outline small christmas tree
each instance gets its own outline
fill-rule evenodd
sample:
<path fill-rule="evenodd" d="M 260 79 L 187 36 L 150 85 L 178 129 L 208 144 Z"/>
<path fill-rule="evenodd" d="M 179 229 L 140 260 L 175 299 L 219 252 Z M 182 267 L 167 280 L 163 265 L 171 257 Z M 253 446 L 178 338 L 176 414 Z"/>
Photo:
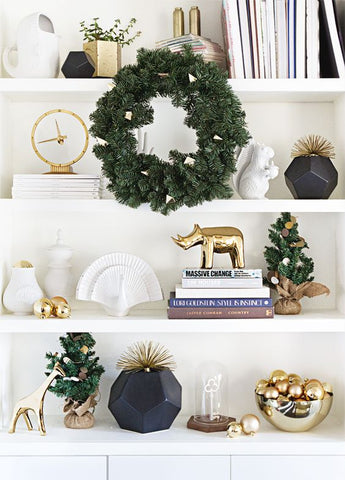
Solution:
<path fill-rule="evenodd" d="M 313 282 L 313 276 L 311 276 L 314 269 L 314 263 L 312 259 L 304 254 L 302 250 L 308 247 L 307 243 L 298 233 L 298 225 L 295 218 L 289 212 L 283 212 L 269 230 L 269 238 L 274 246 L 265 247 L 264 254 L 268 267 L 267 281 L 275 288 L 281 297 L 274 305 L 275 313 L 280 314 L 298 314 L 301 310 L 301 305 L 299 301 L 303 296 L 312 297 L 323 294 L 330 294 L 329 289 L 325 286 L 319 283 Z"/>
<path fill-rule="evenodd" d="M 314 277 L 310 276 L 314 269 L 314 264 L 313 260 L 302 252 L 303 249 L 310 248 L 303 238 L 298 235 L 298 224 L 295 218 L 288 212 L 283 212 L 269 230 L 269 238 L 274 246 L 265 247 L 264 256 L 268 266 L 269 271 L 268 280 L 270 281 L 275 278 L 278 278 L 274 275 L 275 271 L 280 276 L 286 277 L 291 280 L 293 284 L 298 285 L 307 281 L 311 282 Z"/>
<path fill-rule="evenodd" d="M 53 368 L 56 362 L 59 362 L 67 375 L 56 379 L 55 385 L 48 389 L 57 396 L 66 398 L 65 412 L 81 417 L 88 413 L 87 418 L 90 419 L 91 414 L 88 409 L 94 407 L 97 403 L 95 399 L 97 395 L 100 378 L 104 371 L 103 366 L 99 364 L 99 358 L 92 349 L 96 342 L 90 333 L 67 333 L 66 335 L 59 338 L 60 343 L 63 350 L 62 354 L 47 352 L 46 357 L 49 361 L 47 368 L 50 372 Z M 71 428 L 88 428 L 93 425 L 75 427 L 67 423 L 65 418 L 65 425 Z"/>

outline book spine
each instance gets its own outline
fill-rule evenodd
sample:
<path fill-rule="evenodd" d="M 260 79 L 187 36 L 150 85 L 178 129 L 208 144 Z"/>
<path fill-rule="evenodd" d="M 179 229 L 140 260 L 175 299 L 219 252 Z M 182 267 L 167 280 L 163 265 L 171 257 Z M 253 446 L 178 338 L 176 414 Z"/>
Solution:
<path fill-rule="evenodd" d="M 209 289 L 205 288 L 183 289 L 181 284 L 177 284 L 175 288 L 175 297 L 178 298 L 270 298 L 270 291 L 268 287 L 264 287 L 248 289 L 243 288 L 231 289 Z"/>
<path fill-rule="evenodd" d="M 270 298 L 202 298 L 188 298 L 184 299 L 178 298 L 169 298 L 169 307 L 180 308 L 206 308 L 243 307 L 247 308 L 264 307 L 272 307 L 272 299 Z"/>
<path fill-rule="evenodd" d="M 185 288 L 258 288 L 262 287 L 262 278 L 182 278 L 182 287 Z"/>
<path fill-rule="evenodd" d="M 228 269 L 230 270 L 222 269 L 203 269 L 193 268 L 191 269 L 184 269 L 182 272 L 182 278 L 208 278 L 213 279 L 229 278 L 233 279 L 238 278 L 262 278 L 262 269 Z"/>
<path fill-rule="evenodd" d="M 199 319 L 225 319 L 232 318 L 236 319 L 245 318 L 273 318 L 273 307 L 262 307 L 244 308 L 246 307 L 232 308 L 175 308 L 171 307 L 167 309 L 168 319 L 192 319 L 190 318 Z"/>

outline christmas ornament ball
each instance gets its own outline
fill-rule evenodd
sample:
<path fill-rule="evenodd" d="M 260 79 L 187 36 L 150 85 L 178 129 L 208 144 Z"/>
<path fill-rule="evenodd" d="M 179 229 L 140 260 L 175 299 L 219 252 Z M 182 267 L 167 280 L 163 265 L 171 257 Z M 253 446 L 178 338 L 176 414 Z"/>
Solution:
<path fill-rule="evenodd" d="M 253 436 L 259 430 L 260 426 L 260 421 L 258 417 L 256 415 L 252 414 L 246 414 L 241 418 L 240 423 L 242 427 L 243 432 L 247 435 L 251 435 Z"/>
<path fill-rule="evenodd" d="M 268 386 L 268 380 L 264 379 L 261 379 L 256 382 L 256 388 L 263 388 Z"/>
<path fill-rule="evenodd" d="M 227 437 L 232 438 L 236 438 L 240 436 L 242 432 L 242 426 L 240 423 L 234 422 L 230 422 L 232 423 L 229 423 L 227 431 Z"/>
<path fill-rule="evenodd" d="M 42 319 L 46 319 L 50 317 L 52 315 L 54 306 L 53 305 L 50 299 L 46 298 L 41 298 L 34 303 L 34 313 L 38 318 Z"/>
<path fill-rule="evenodd" d="M 294 384 L 290 384 L 288 388 L 288 395 L 295 399 L 297 399 L 301 397 L 303 393 L 303 386 L 297 383 L 292 383 Z"/>
<path fill-rule="evenodd" d="M 324 397 L 324 390 L 323 386 L 318 384 L 319 383 L 315 383 L 309 382 L 305 387 L 305 394 L 308 399 L 313 400 L 322 400 Z"/>
<path fill-rule="evenodd" d="M 264 392 L 263 396 L 267 399 L 274 399 L 278 398 L 279 394 L 279 390 L 274 387 L 267 387 Z"/>
<path fill-rule="evenodd" d="M 293 373 L 289 373 L 291 374 L 288 374 L 288 379 L 289 383 L 297 383 L 302 384 L 303 382 L 302 377 L 297 374 Z"/>
<path fill-rule="evenodd" d="M 269 380 L 271 384 L 275 384 L 276 382 L 288 379 L 288 377 L 287 373 L 283 370 L 274 370 L 271 374 L 269 378 Z"/>
<path fill-rule="evenodd" d="M 289 382 L 286 378 L 285 380 L 283 380 L 276 382 L 275 386 L 276 387 L 280 394 L 286 394 L 288 390 L 289 386 Z"/>
<path fill-rule="evenodd" d="M 59 303 L 54 309 L 54 314 L 59 318 L 69 318 L 71 314 L 71 308 L 68 303 Z"/>

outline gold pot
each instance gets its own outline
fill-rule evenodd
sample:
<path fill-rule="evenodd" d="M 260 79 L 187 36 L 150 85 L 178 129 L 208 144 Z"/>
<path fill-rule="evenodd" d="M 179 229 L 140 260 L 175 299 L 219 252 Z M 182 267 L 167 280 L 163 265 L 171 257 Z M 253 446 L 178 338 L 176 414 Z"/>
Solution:
<path fill-rule="evenodd" d="M 95 71 L 93 77 L 106 77 L 110 78 L 117 74 L 118 71 L 121 67 L 121 47 L 117 42 L 97 40 L 96 41 L 88 42 L 83 44 L 83 48 L 85 52 L 89 55 L 95 67 Z"/>
<path fill-rule="evenodd" d="M 276 399 L 266 399 L 263 395 L 255 393 L 256 403 L 264 418 L 270 423 L 279 429 L 290 432 L 299 432 L 306 431 L 314 427 L 323 421 L 328 414 L 332 405 L 333 399 L 333 394 L 329 394 L 321 400 L 304 400 L 300 399 L 294 400 L 281 396 Z"/>

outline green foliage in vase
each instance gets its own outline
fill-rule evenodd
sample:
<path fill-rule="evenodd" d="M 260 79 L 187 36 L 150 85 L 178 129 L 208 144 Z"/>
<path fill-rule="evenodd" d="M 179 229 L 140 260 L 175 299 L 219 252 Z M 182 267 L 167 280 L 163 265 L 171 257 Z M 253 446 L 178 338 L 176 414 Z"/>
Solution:
<path fill-rule="evenodd" d="M 89 396 L 93 394 L 97 391 L 101 375 L 104 373 L 104 367 L 98 363 L 100 358 L 95 356 L 95 352 L 92 350 L 95 344 L 95 340 L 90 333 L 68 333 L 58 339 L 63 350 L 61 354 L 49 352 L 45 354 L 49 362 L 47 366 L 48 371 L 48 376 L 56 363 L 59 362 L 66 374 L 66 377 L 57 377 L 54 385 L 48 389 L 58 397 L 70 398 L 81 403 L 85 402 Z"/>
<path fill-rule="evenodd" d="M 79 30 L 84 34 L 83 40 L 86 42 L 90 42 L 98 40 L 116 42 L 122 46 L 126 45 L 130 45 L 137 37 L 141 35 L 141 31 L 137 31 L 132 37 L 129 37 L 130 31 L 134 26 L 136 22 L 136 18 L 131 18 L 128 24 L 125 28 L 121 28 L 121 19 L 115 19 L 112 27 L 108 30 L 103 29 L 98 23 L 99 17 L 94 17 L 93 22 L 88 25 L 87 26 L 85 21 L 80 22 L 81 29 Z"/>
<path fill-rule="evenodd" d="M 314 263 L 312 259 L 304 254 L 303 250 L 309 248 L 307 243 L 299 236 L 298 227 L 298 223 L 290 220 L 293 218 L 289 212 L 283 212 L 269 230 L 269 238 L 274 246 L 266 246 L 264 252 L 264 256 L 267 264 L 268 270 L 278 272 L 280 276 L 283 276 L 289 279 L 296 285 L 309 281 L 312 281 L 314 277 L 311 275 L 314 269 Z M 290 221 L 292 225 L 288 230 L 286 226 Z M 283 230 L 286 236 L 282 235 Z"/>

